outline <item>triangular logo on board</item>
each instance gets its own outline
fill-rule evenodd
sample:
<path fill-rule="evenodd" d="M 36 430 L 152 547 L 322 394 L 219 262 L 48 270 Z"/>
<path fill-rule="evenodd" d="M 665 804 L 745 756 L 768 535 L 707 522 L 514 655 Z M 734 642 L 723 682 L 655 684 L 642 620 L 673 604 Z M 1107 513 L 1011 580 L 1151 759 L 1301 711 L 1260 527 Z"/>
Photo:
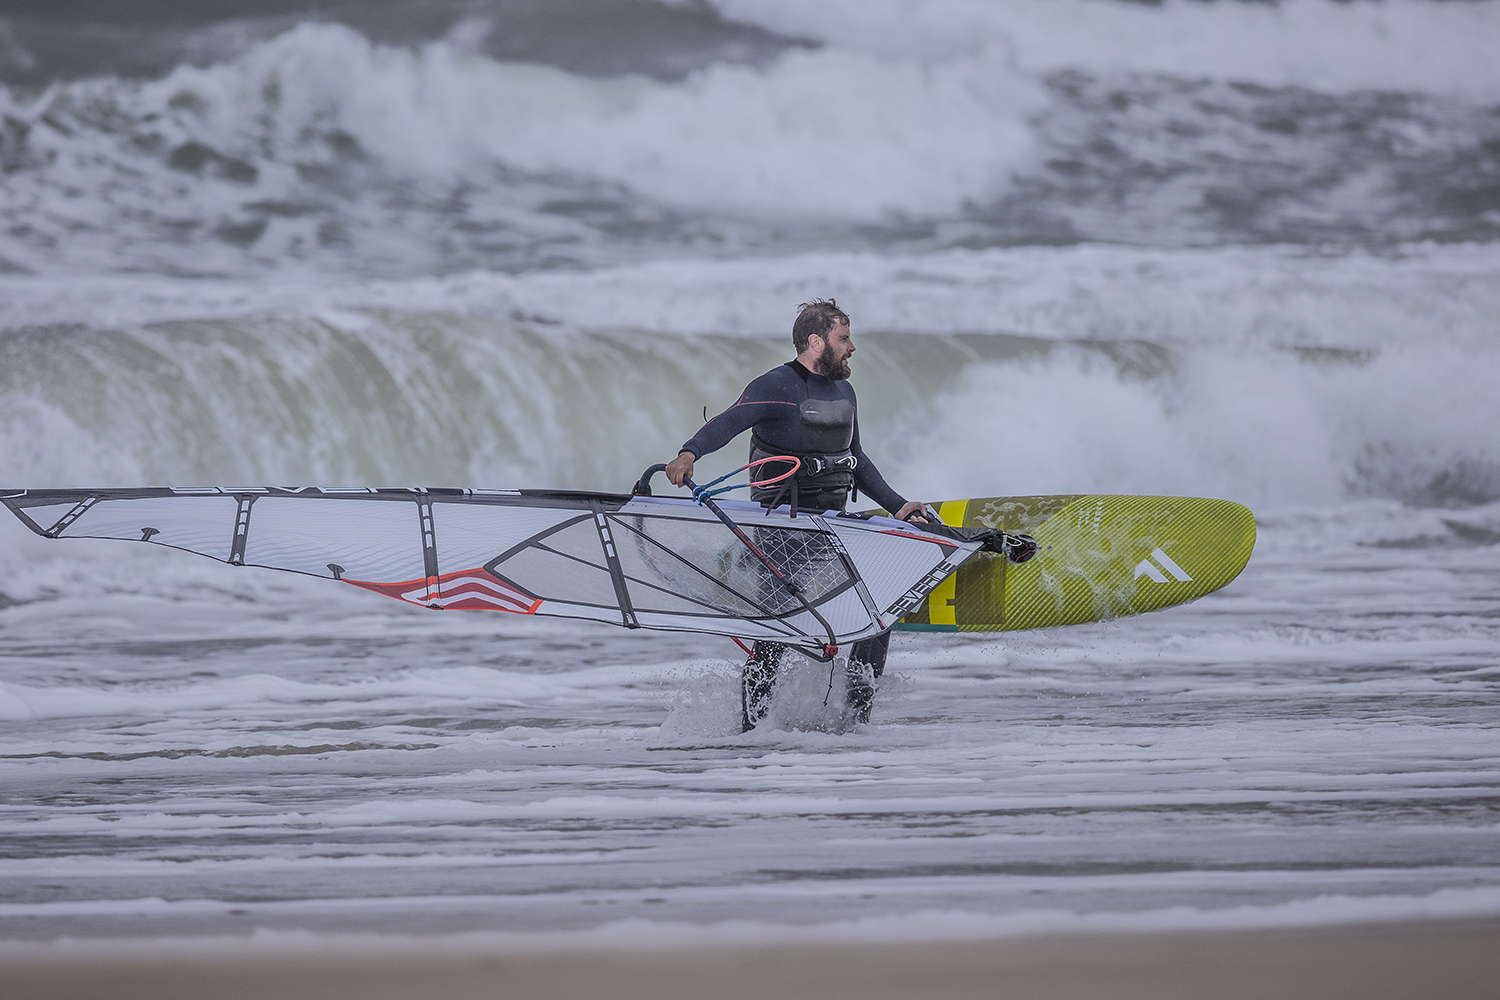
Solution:
<path fill-rule="evenodd" d="M 1168 583 L 1167 573 L 1180 582 L 1192 582 L 1192 577 L 1160 548 L 1158 547 L 1135 567 L 1134 578 L 1138 579 L 1144 575 L 1159 583 Z"/>

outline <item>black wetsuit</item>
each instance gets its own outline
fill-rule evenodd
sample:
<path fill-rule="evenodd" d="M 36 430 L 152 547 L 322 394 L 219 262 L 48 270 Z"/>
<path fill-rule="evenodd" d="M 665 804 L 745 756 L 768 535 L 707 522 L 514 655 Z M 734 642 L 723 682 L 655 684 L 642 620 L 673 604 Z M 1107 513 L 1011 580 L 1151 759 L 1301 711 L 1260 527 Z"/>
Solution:
<path fill-rule="evenodd" d="M 795 359 L 751 381 L 737 402 L 708 422 L 681 449 L 699 458 L 721 448 L 747 429 L 752 430 L 751 460 L 763 453 L 805 456 L 814 451 L 807 439 L 814 432 L 804 424 L 807 400 L 847 401 L 854 422 L 847 452 L 857 461 L 852 471 L 837 469 L 818 475 L 799 475 L 797 505 L 810 510 L 843 510 L 851 487 L 861 490 L 884 509 L 894 514 L 906 501 L 890 487 L 860 447 L 855 392 L 847 380 L 834 381 L 812 372 Z M 787 647 L 777 643 L 756 642 L 745 667 L 742 685 L 743 728 L 751 729 L 768 711 L 773 682 Z M 856 643 L 851 647 L 848 668 L 848 707 L 857 721 L 868 722 L 873 696 L 873 680 L 882 675 L 889 643 L 889 632 Z M 791 496 L 779 486 L 752 492 L 753 498 L 769 504 Z"/>
<path fill-rule="evenodd" d="M 800 407 L 807 400 L 845 400 L 856 409 L 850 452 L 858 462 L 852 474 L 834 472 L 815 477 L 803 476 L 799 478 L 799 506 L 809 509 L 843 509 L 851 483 L 887 511 L 895 513 L 906 501 L 887 484 L 875 466 L 863 452 L 860 442 L 855 391 L 847 380 L 834 381 L 812 372 L 795 359 L 762 375 L 748 385 L 737 402 L 709 421 L 681 449 L 699 458 L 721 448 L 747 429 L 753 429 L 752 449 L 756 445 L 770 453 L 805 455 L 812 450 L 804 441 L 804 429 Z M 780 490 L 755 491 L 761 501 Z"/>

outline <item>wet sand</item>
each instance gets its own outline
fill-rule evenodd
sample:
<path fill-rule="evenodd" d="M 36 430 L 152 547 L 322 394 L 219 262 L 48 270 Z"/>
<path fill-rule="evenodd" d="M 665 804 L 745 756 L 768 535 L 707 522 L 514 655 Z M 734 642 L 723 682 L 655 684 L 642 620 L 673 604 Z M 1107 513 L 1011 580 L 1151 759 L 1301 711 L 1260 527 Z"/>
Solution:
<path fill-rule="evenodd" d="M 344 951 L 321 956 L 179 952 L 170 957 L 80 950 L 33 957 L 13 953 L 0 960 L 6 996 L 24 1000 L 87 998 L 182 1000 L 257 998 L 339 1000 L 608 997 L 612 1000 L 817 998 L 821 1000 L 946 997 L 1056 998 L 1063 1000 L 1294 998 L 1488 998 L 1500 995 L 1500 920 L 1263 931 L 1104 935 L 914 944 L 773 946 L 680 950 L 502 953 L 498 952 L 424 953 L 409 945 L 394 953 Z"/>

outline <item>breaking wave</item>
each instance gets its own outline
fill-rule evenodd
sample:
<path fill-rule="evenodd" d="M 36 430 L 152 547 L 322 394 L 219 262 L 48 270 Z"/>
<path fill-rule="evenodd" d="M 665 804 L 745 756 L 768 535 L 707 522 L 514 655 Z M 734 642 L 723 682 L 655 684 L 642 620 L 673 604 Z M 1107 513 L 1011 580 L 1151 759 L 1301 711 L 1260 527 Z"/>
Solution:
<path fill-rule="evenodd" d="M 0 333 L 0 431 L 11 485 L 263 484 L 537 486 L 624 490 L 646 465 L 669 459 L 704 417 L 730 403 L 747 380 L 787 358 L 791 304 L 831 290 L 854 315 L 859 353 L 854 362 L 868 448 L 897 487 L 919 497 L 1104 491 L 1216 495 L 1251 503 L 1327 503 L 1371 495 L 1446 506 L 1500 498 L 1492 318 L 1500 308 L 1500 285 L 1484 249 L 1411 248 L 1402 257 L 1320 257 L 1283 251 L 1135 251 L 1076 248 L 894 257 L 816 256 L 783 261 L 650 265 L 578 274 L 472 275 L 448 281 L 312 290 L 265 291 L 247 312 L 240 287 L 158 282 L 152 297 L 129 284 L 128 309 L 111 302 L 109 283 L 96 286 L 93 311 L 57 302 L 56 284 L 13 282 L 15 310 L 30 320 Z M 741 451 L 735 444 L 713 460 L 727 469 Z"/>
<path fill-rule="evenodd" d="M 1171 246 L 1282 242 L 1379 247 L 1416 239 L 1492 240 L 1500 235 L 1498 167 L 1500 3 L 1130 3 L 1100 0 L 805 5 L 763 0 L 705 5 L 571 0 L 555 12 L 496 0 L 413 5 L 393 0 L 335 14 L 289 4 L 275 16 L 225 4 L 230 19 L 182 26 L 183 14 L 103 24 L 25 11 L 0 23 L 0 269 L 37 274 L 147 272 L 203 276 L 326 273 L 385 276 L 598 265 L 687 254 L 729 257 L 770 249 L 1052 245 L 1102 241 Z"/>

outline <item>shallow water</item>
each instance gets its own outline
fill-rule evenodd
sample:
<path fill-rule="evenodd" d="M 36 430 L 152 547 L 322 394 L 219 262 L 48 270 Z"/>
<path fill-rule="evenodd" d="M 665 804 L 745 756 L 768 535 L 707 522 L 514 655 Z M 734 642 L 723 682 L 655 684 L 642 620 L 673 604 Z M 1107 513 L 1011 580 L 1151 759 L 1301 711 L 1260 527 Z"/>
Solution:
<path fill-rule="evenodd" d="M 1407 900 L 1399 915 L 1490 907 L 1500 886 L 1500 750 L 1495 713 L 1500 598 L 1491 547 L 1468 539 L 1500 527 L 1494 505 L 1439 517 L 1380 502 L 1329 511 L 1289 510 L 1263 518 L 1257 557 L 1237 582 L 1192 606 L 1101 625 L 1005 636 L 898 635 L 871 724 L 841 732 L 824 669 L 805 660 L 783 680 L 770 721 L 741 736 L 729 641 L 522 621 L 493 613 L 424 613 L 320 582 L 120 544 L 18 540 L 36 553 L 30 599 L 0 611 L 5 653 L 2 918 L 9 937 L 233 933 L 255 928 L 401 933 L 574 930 L 632 918 L 671 923 L 815 924 L 924 915 L 960 926 L 1005 919 L 1012 930 L 1135 912 L 1156 920 L 1179 906 L 1249 923 L 1296 919 L 1286 905 L 1345 897 L 1344 918 L 1359 915 L 1359 897 Z"/>

